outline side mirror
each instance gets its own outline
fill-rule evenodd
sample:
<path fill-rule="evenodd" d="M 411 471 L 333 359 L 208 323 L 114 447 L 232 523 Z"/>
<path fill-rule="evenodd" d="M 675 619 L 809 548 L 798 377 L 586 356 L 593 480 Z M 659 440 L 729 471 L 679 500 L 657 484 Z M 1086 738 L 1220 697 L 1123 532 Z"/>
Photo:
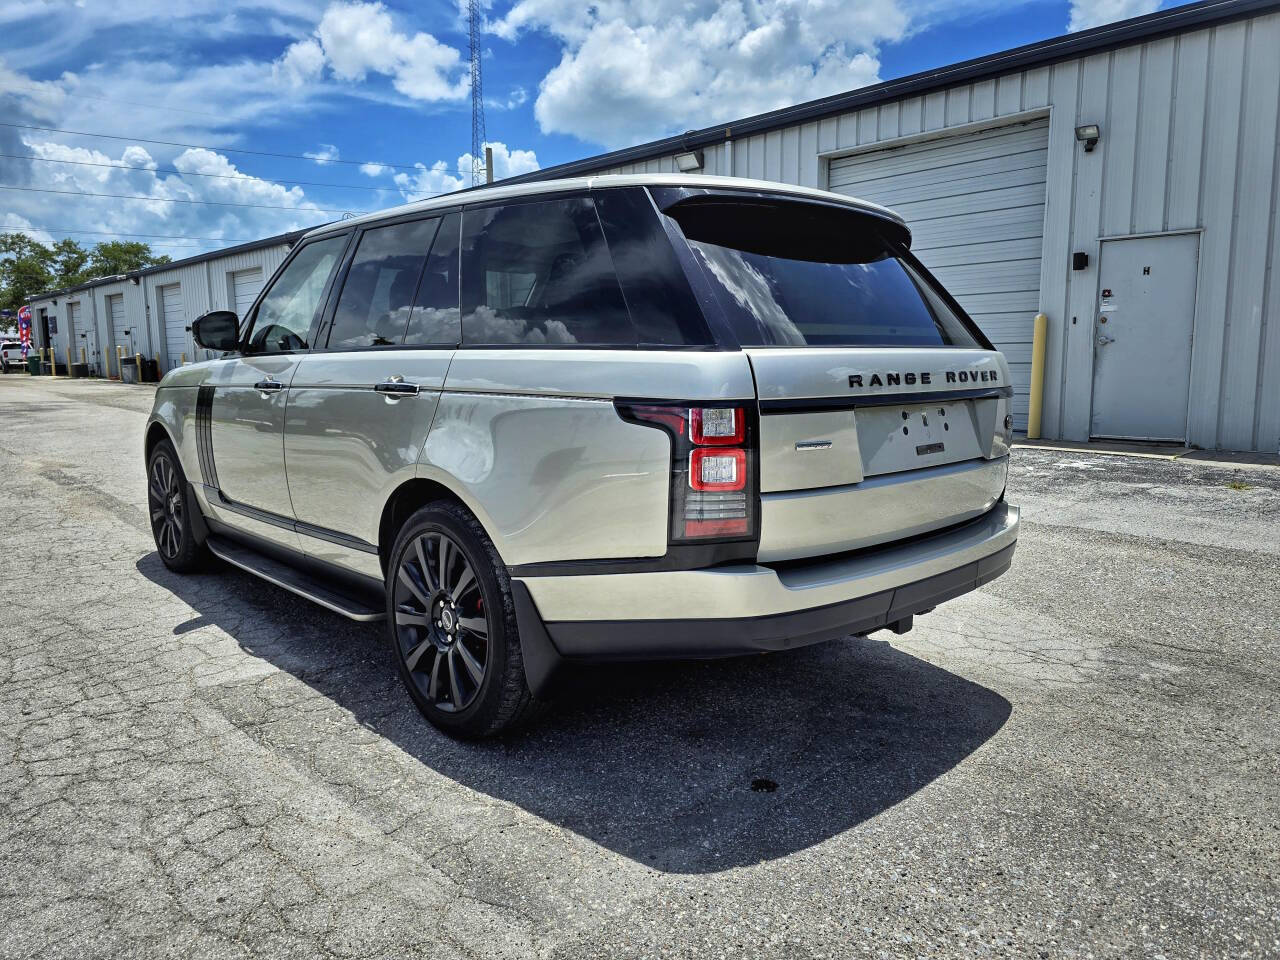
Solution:
<path fill-rule="evenodd" d="M 219 352 L 236 351 L 239 347 L 238 318 L 235 312 L 219 310 L 204 314 L 192 323 L 191 330 L 193 338 L 198 345 L 206 349 Z"/>

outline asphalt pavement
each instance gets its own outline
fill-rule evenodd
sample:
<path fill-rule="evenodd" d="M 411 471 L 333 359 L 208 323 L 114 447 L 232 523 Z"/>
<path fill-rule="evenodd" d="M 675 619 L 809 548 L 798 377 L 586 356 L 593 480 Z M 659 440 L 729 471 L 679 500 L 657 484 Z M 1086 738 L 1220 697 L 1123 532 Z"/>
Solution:
<path fill-rule="evenodd" d="M 1263 957 L 1280 952 L 1280 468 L 1038 450 L 1018 451 L 1007 496 L 1024 508 L 1022 535 L 1012 570 L 980 591 L 942 606 L 902 637 L 882 632 L 782 654 L 715 662 L 579 670 L 537 727 L 503 741 L 458 744 L 426 725 L 399 686 L 381 628 L 352 623 L 228 567 L 184 578 L 167 572 L 155 554 L 145 512 L 142 430 L 152 397 L 147 387 L 7 375 L 0 390 L 0 957 L 541 957 Z"/>

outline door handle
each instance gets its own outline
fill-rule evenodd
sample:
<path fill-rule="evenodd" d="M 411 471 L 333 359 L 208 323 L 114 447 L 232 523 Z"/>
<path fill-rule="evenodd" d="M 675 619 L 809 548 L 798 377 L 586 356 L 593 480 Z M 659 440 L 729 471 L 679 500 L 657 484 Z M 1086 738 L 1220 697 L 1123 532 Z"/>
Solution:
<path fill-rule="evenodd" d="M 395 375 L 382 382 L 375 384 L 373 388 L 375 392 L 385 395 L 390 400 L 398 399 L 408 396 L 418 396 L 420 391 L 419 384 L 406 382 L 402 376 Z"/>
<path fill-rule="evenodd" d="M 1105 345 L 1114 342 L 1114 338 L 1104 335 L 1099 335 L 1097 339 L 1098 345 Z"/>
<path fill-rule="evenodd" d="M 265 379 L 254 384 L 255 389 L 259 391 L 260 395 L 265 399 L 278 392 L 284 388 L 283 383 L 272 379 Z"/>

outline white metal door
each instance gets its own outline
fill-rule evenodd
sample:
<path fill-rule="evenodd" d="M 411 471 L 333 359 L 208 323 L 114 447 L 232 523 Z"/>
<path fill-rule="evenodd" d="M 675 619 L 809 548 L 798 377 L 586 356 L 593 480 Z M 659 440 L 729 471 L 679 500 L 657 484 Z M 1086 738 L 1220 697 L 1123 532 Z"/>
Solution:
<path fill-rule="evenodd" d="M 123 347 L 125 355 L 130 355 L 134 353 L 131 335 L 125 332 L 128 328 L 124 306 L 124 299 L 123 294 L 113 294 L 105 297 L 105 305 L 112 337 L 116 346 Z M 115 371 L 115 358 L 112 357 L 112 370 Z"/>
<path fill-rule="evenodd" d="M 964 135 L 947 137 L 831 160 L 827 180 L 831 189 L 891 207 L 905 218 L 913 233 L 912 250 L 956 298 L 1008 360 L 1014 391 L 1013 410 L 1017 426 L 1024 429 L 1028 405 L 1033 321 L 1038 310 L 1048 142 L 1047 119 Z"/>
<path fill-rule="evenodd" d="M 183 353 L 190 357 L 191 351 L 188 342 L 187 324 L 180 284 L 176 283 L 157 287 L 157 300 L 160 306 L 162 322 L 165 333 L 168 361 L 167 370 L 181 365 Z"/>
<path fill-rule="evenodd" d="M 254 267 L 234 272 L 230 275 L 230 283 L 232 298 L 232 308 L 243 321 L 263 285 L 262 267 Z"/>
<path fill-rule="evenodd" d="M 1106 241 L 1102 243 L 1099 277 L 1099 309 L 1094 327 L 1094 368 L 1091 433 L 1094 437 L 1186 441 L 1192 338 L 1198 255 L 1198 233 Z"/>

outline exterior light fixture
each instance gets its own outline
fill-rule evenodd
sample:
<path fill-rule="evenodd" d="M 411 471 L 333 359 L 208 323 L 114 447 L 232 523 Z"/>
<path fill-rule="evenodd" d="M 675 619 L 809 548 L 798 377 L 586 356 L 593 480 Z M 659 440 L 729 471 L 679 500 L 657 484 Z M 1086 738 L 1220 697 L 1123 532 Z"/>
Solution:
<path fill-rule="evenodd" d="M 677 154 L 674 159 L 678 169 L 683 173 L 693 173 L 702 169 L 704 161 L 704 155 L 702 150 L 695 150 Z"/>
<path fill-rule="evenodd" d="M 136 286 L 140 283 L 139 277 L 135 275 L 129 278 L 131 283 Z"/>
<path fill-rule="evenodd" d="M 1077 141 L 1084 142 L 1084 151 L 1087 153 L 1093 151 L 1097 144 L 1100 137 L 1100 127 L 1096 124 L 1088 124 L 1075 127 L 1075 134 Z"/>

